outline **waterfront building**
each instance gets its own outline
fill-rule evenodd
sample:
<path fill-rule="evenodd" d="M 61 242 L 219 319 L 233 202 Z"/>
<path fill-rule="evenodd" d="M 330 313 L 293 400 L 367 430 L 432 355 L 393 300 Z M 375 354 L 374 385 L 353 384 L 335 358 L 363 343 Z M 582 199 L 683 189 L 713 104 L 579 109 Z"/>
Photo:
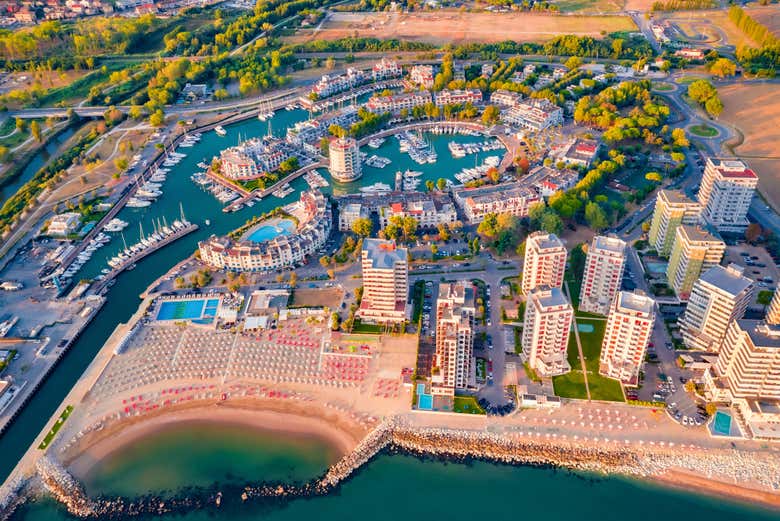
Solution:
<path fill-rule="evenodd" d="M 356 139 L 349 137 L 331 139 L 329 146 L 329 156 L 330 166 L 329 171 L 332 177 L 337 181 L 347 183 L 359 179 L 362 175 L 361 163 L 359 153 L 359 149 Z"/>
<path fill-rule="evenodd" d="M 636 386 L 639 382 L 639 372 L 645 356 L 646 349 L 651 337 L 655 321 L 654 300 L 643 293 L 621 291 L 616 294 L 609 309 L 606 328 L 601 350 L 599 373 L 604 376 L 616 379 L 627 385 Z"/>
<path fill-rule="evenodd" d="M 694 284 L 702 272 L 706 271 L 719 264 L 725 251 L 726 246 L 715 230 L 698 226 L 680 225 L 676 231 L 675 239 L 666 273 L 669 286 L 674 289 L 676 295 L 682 301 L 687 301 Z"/>
<path fill-rule="evenodd" d="M 707 158 L 698 197 L 703 209 L 702 214 L 704 219 L 721 232 L 744 233 L 749 223 L 747 219 L 748 210 L 758 183 L 758 176 L 740 159 L 729 159 Z"/>
<path fill-rule="evenodd" d="M 212 236 L 198 244 L 201 261 L 211 268 L 245 272 L 266 271 L 284 268 L 298 265 L 317 252 L 325 243 L 330 234 L 332 221 L 330 205 L 326 197 L 318 190 L 302 192 L 299 202 L 288 206 L 284 209 L 296 218 L 298 223 L 295 231 L 289 235 L 278 235 L 270 240 L 259 242 L 248 240 L 239 240 L 226 236 L 222 237 Z"/>
<path fill-rule="evenodd" d="M 579 174 L 575 171 L 566 169 L 562 170 L 543 165 L 539 165 L 530 169 L 529 173 L 522 177 L 521 183 L 531 188 L 544 198 L 549 197 L 559 191 L 565 191 L 574 187 L 579 179 Z"/>
<path fill-rule="evenodd" d="M 319 81 L 313 86 L 311 91 L 318 98 L 325 98 L 343 91 L 348 90 L 363 83 L 368 80 L 365 74 L 362 70 L 352 68 L 348 68 L 344 74 L 336 75 L 323 75 Z"/>
<path fill-rule="evenodd" d="M 368 101 L 365 106 L 368 111 L 379 114 L 388 112 L 397 115 L 404 109 L 411 111 L 415 107 L 424 105 L 432 102 L 432 97 L 430 92 L 426 91 L 416 91 L 384 96 L 378 95 L 372 96 Z"/>
<path fill-rule="evenodd" d="M 438 106 L 453 105 L 464 105 L 468 103 L 475 105 L 481 104 L 483 100 L 482 92 L 478 89 L 452 90 L 444 89 L 436 94 L 435 99 L 435 104 Z"/>
<path fill-rule="evenodd" d="M 53 216 L 50 220 L 46 232 L 48 235 L 55 236 L 66 236 L 76 232 L 81 222 L 81 215 L 76 212 L 67 212 Z"/>
<path fill-rule="evenodd" d="M 406 306 L 408 294 L 408 252 L 406 248 L 397 247 L 394 241 L 365 238 L 363 242 L 361 256 L 362 261 L 363 295 L 357 315 L 363 322 L 378 323 L 399 323 L 406 320 Z"/>
<path fill-rule="evenodd" d="M 689 225 L 698 224 L 701 213 L 701 204 L 689 198 L 682 191 L 660 190 L 657 195 L 656 202 L 648 237 L 649 244 L 656 249 L 659 256 L 666 257 L 670 255 L 676 234 L 677 227 L 682 224 Z"/>
<path fill-rule="evenodd" d="M 450 283 L 439 284 L 439 292 L 436 307 L 436 327 L 435 352 L 431 380 L 431 391 L 433 395 L 453 397 L 456 390 L 466 389 L 473 380 L 474 369 L 473 365 L 474 319 L 476 311 L 476 291 L 473 285 L 464 281 Z"/>
<path fill-rule="evenodd" d="M 433 87 L 434 81 L 434 70 L 432 65 L 415 65 L 410 69 L 409 79 L 411 83 L 429 89 Z"/>
<path fill-rule="evenodd" d="M 507 123 L 521 127 L 528 130 L 537 131 L 543 130 L 552 126 L 563 124 L 563 109 L 546 99 L 541 98 L 539 99 L 530 99 L 522 101 L 515 106 L 508 109 L 503 115 L 503 119 Z"/>
<path fill-rule="evenodd" d="M 595 236 L 588 250 L 582 282 L 578 310 L 597 314 L 606 315 L 616 295 L 620 289 L 626 260 L 626 243 L 617 237 Z"/>
<path fill-rule="evenodd" d="M 319 153 L 319 142 L 321 138 L 329 135 L 329 128 L 333 125 L 337 125 L 344 128 L 348 128 L 354 123 L 358 121 L 358 108 L 353 105 L 349 105 L 338 110 L 324 114 L 318 117 L 295 123 L 293 127 L 287 129 L 286 140 L 293 145 L 303 146 L 311 144 L 317 146 L 317 153 Z"/>
<path fill-rule="evenodd" d="M 516 106 L 522 101 L 523 97 L 521 93 L 509 91 L 504 89 L 499 89 L 490 94 L 490 103 L 498 106 L 502 108 L 508 108 Z"/>
<path fill-rule="evenodd" d="M 373 81 L 379 81 L 399 77 L 402 75 L 402 69 L 398 62 L 392 59 L 382 58 L 379 62 L 375 63 L 372 69 L 372 77 Z"/>
<path fill-rule="evenodd" d="M 680 329 L 686 348 L 718 352 L 731 322 L 742 318 L 753 297 L 753 281 L 743 275 L 743 268 L 733 264 L 727 267 L 715 266 L 701 275 L 693 286 L 685 312 L 680 321 Z"/>
<path fill-rule="evenodd" d="M 527 217 L 530 207 L 543 201 L 542 197 L 523 182 L 515 182 L 496 185 L 487 185 L 475 188 L 459 187 L 453 190 L 454 199 L 470 223 L 480 223 L 489 213 L 509 213 L 518 217 Z"/>
<path fill-rule="evenodd" d="M 776 325 L 780 325 L 780 291 L 775 290 L 773 297 L 770 303 L 766 313 L 765 321 L 769 324 Z"/>
<path fill-rule="evenodd" d="M 434 228 L 441 224 L 451 224 L 457 222 L 457 213 L 455 205 L 448 193 L 412 192 L 393 192 L 381 194 L 350 194 L 338 198 L 339 210 L 339 231 L 350 231 L 355 219 L 376 217 L 380 228 L 386 227 L 393 216 L 412 217 L 417 221 L 420 228 Z"/>
<path fill-rule="evenodd" d="M 589 168 L 598 154 L 600 147 L 599 141 L 591 139 L 575 138 L 552 151 L 551 156 L 555 161 L 561 161 L 570 166 L 578 166 L 586 169 Z"/>
<path fill-rule="evenodd" d="M 267 136 L 260 138 L 253 138 L 243 142 L 236 146 L 224 150 L 220 153 L 221 175 L 231 180 L 249 180 L 259 178 L 276 169 L 286 160 L 293 155 L 293 150 L 287 143 L 277 138 Z"/>
<path fill-rule="evenodd" d="M 543 285 L 559 289 L 563 284 L 567 255 L 567 251 L 561 240 L 556 235 L 539 231 L 531 234 L 526 239 L 526 245 L 522 277 L 522 292 L 527 295 L 535 288 Z"/>
<path fill-rule="evenodd" d="M 528 294 L 526 305 L 522 338 L 523 355 L 529 365 L 538 375 L 546 377 L 564 374 L 572 369 L 567 360 L 567 351 L 573 316 L 573 308 L 559 287 L 540 286 L 536 288 Z"/>

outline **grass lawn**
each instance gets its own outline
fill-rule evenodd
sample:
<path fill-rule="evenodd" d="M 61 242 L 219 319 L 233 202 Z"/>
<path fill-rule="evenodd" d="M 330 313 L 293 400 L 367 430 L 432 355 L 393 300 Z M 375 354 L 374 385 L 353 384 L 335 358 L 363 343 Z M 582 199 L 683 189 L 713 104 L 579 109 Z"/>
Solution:
<path fill-rule="evenodd" d="M 68 405 L 61 414 L 51 430 L 47 434 L 44 439 L 38 447 L 40 451 L 46 449 L 62 426 L 67 419 L 73 411 L 73 406 Z"/>
<path fill-rule="evenodd" d="M 485 412 L 477 402 L 476 398 L 469 396 L 454 396 L 453 412 L 467 414 L 486 414 Z"/>
<path fill-rule="evenodd" d="M 356 319 L 352 329 L 352 333 L 380 334 L 384 331 L 384 327 L 380 325 L 374 324 L 364 324 Z"/>
<path fill-rule="evenodd" d="M 553 2 L 559 8 L 562 13 L 570 13 L 574 12 L 589 13 L 600 13 L 619 12 L 623 7 L 623 3 L 615 0 L 557 0 Z"/>
<path fill-rule="evenodd" d="M 101 89 L 107 86 L 109 78 L 111 72 L 122 69 L 127 68 L 127 64 L 107 63 L 105 66 L 106 70 L 97 69 L 89 73 L 70 84 L 62 87 L 48 90 L 37 102 L 37 106 L 66 105 L 80 99 L 86 98 L 93 87 L 100 87 Z"/>
<path fill-rule="evenodd" d="M 628 186 L 634 189 L 641 189 L 653 183 L 645 178 L 645 173 L 641 170 L 633 170 L 623 178 L 622 182 Z"/>
<path fill-rule="evenodd" d="M 589 325 L 593 326 L 593 332 L 579 332 L 586 368 L 588 372 L 588 382 L 592 400 L 624 401 L 622 390 L 618 381 L 606 378 L 598 374 L 601 346 L 606 326 L 606 321 L 577 316 L 576 320 L 578 324 Z M 568 346 L 568 361 L 572 368 L 570 373 L 552 378 L 556 395 L 568 398 L 587 398 L 575 334 L 572 330 Z"/>
<path fill-rule="evenodd" d="M 685 75 L 675 80 L 678 84 L 688 85 L 694 82 L 695 81 L 702 79 L 706 79 L 706 77 L 702 76 L 697 76 Z"/>
<path fill-rule="evenodd" d="M 418 324 L 421 316 L 423 304 L 425 288 L 425 281 L 421 280 L 415 282 L 413 288 L 413 294 L 412 298 L 413 308 L 412 321 L 414 324 Z"/>
<path fill-rule="evenodd" d="M 10 350 L 7 355 L 4 359 L 0 360 L 0 374 L 1 374 L 3 370 L 7 367 L 17 354 L 19 352 L 16 350 Z"/>
<path fill-rule="evenodd" d="M 487 369 L 486 360 L 483 358 L 476 358 L 476 376 L 477 380 L 482 381 L 486 380 L 487 373 Z"/>
<path fill-rule="evenodd" d="M 675 90 L 673 86 L 665 83 L 659 82 L 654 82 L 652 85 L 652 89 L 659 91 L 670 91 Z"/>
<path fill-rule="evenodd" d="M 520 354 L 522 351 L 522 336 L 523 328 L 519 327 L 514 327 L 514 343 L 515 353 Z"/>
<path fill-rule="evenodd" d="M 719 132 L 715 128 L 705 124 L 695 125 L 689 127 L 690 132 L 696 136 L 705 137 L 712 137 L 716 136 Z"/>

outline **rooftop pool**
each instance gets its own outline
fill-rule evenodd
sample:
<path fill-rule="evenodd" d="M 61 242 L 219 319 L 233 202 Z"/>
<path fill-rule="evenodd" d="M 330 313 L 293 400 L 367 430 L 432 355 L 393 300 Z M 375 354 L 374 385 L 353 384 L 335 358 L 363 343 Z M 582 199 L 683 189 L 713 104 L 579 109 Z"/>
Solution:
<path fill-rule="evenodd" d="M 289 219 L 284 219 L 278 218 L 264 222 L 257 226 L 251 229 L 244 235 L 243 240 L 254 242 L 262 242 L 269 241 L 279 236 L 284 236 L 292 234 L 296 228 L 295 222 Z"/>

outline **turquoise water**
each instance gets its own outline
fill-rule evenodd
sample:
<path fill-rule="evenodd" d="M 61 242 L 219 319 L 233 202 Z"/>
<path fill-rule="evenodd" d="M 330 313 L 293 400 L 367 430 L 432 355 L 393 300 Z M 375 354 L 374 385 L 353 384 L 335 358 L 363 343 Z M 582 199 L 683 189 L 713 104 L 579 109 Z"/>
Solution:
<path fill-rule="evenodd" d="M 245 240 L 256 242 L 263 242 L 268 241 L 276 237 L 281 236 L 290 235 L 295 229 L 295 224 L 293 221 L 286 219 L 280 219 L 270 223 L 261 225 L 248 233 L 244 239 Z"/>
<path fill-rule="evenodd" d="M 219 301 L 218 299 L 194 299 L 190 300 L 165 301 L 161 303 L 156 319 L 161 321 L 168 320 L 188 320 L 199 319 L 205 316 L 209 316 L 213 317 L 216 313 Z"/>
<path fill-rule="evenodd" d="M 582 324 L 578 323 L 577 326 L 579 332 L 584 333 L 593 333 L 594 331 L 594 326 L 591 324 Z"/>
<path fill-rule="evenodd" d="M 644 263 L 646 267 L 649 272 L 654 275 L 661 275 L 665 274 L 669 263 L 664 262 L 648 261 Z"/>
<path fill-rule="evenodd" d="M 433 396 L 429 394 L 425 394 L 425 384 L 417 384 L 417 389 L 418 401 L 417 408 L 423 410 L 433 410 Z"/>
<path fill-rule="evenodd" d="M 718 435 L 725 436 L 729 436 L 731 431 L 731 427 L 732 419 L 730 415 L 721 411 L 717 411 L 713 423 L 713 433 Z"/>

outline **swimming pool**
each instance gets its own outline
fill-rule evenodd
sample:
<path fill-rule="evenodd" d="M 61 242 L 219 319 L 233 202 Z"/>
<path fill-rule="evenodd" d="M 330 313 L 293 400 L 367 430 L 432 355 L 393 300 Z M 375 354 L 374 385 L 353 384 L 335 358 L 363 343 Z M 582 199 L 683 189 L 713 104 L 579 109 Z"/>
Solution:
<path fill-rule="evenodd" d="M 645 261 L 645 266 L 647 270 L 653 275 L 663 275 L 667 272 L 668 263 L 664 262 L 654 261 Z"/>
<path fill-rule="evenodd" d="M 725 436 L 729 436 L 731 432 L 731 427 L 732 419 L 730 415 L 721 411 L 717 411 L 712 424 L 712 433 L 716 435 Z"/>
<path fill-rule="evenodd" d="M 268 241 L 278 236 L 282 236 L 289 235 L 295 231 L 296 226 L 294 222 L 288 219 L 276 219 L 271 222 L 265 223 L 250 231 L 243 239 L 254 242 L 263 242 Z"/>
<path fill-rule="evenodd" d="M 219 299 L 207 299 L 202 299 L 181 300 L 173 301 L 166 301 L 161 303 L 156 318 L 157 321 L 174 320 L 196 320 L 208 317 L 215 317 L 219 301 Z"/>
<path fill-rule="evenodd" d="M 594 326 L 591 324 L 584 324 L 578 323 L 577 326 L 578 331 L 582 333 L 593 333 L 594 331 Z"/>
<path fill-rule="evenodd" d="M 433 406 L 433 396 L 429 394 L 425 394 L 425 384 L 417 384 L 418 405 L 418 409 L 423 410 L 432 410 Z"/>

